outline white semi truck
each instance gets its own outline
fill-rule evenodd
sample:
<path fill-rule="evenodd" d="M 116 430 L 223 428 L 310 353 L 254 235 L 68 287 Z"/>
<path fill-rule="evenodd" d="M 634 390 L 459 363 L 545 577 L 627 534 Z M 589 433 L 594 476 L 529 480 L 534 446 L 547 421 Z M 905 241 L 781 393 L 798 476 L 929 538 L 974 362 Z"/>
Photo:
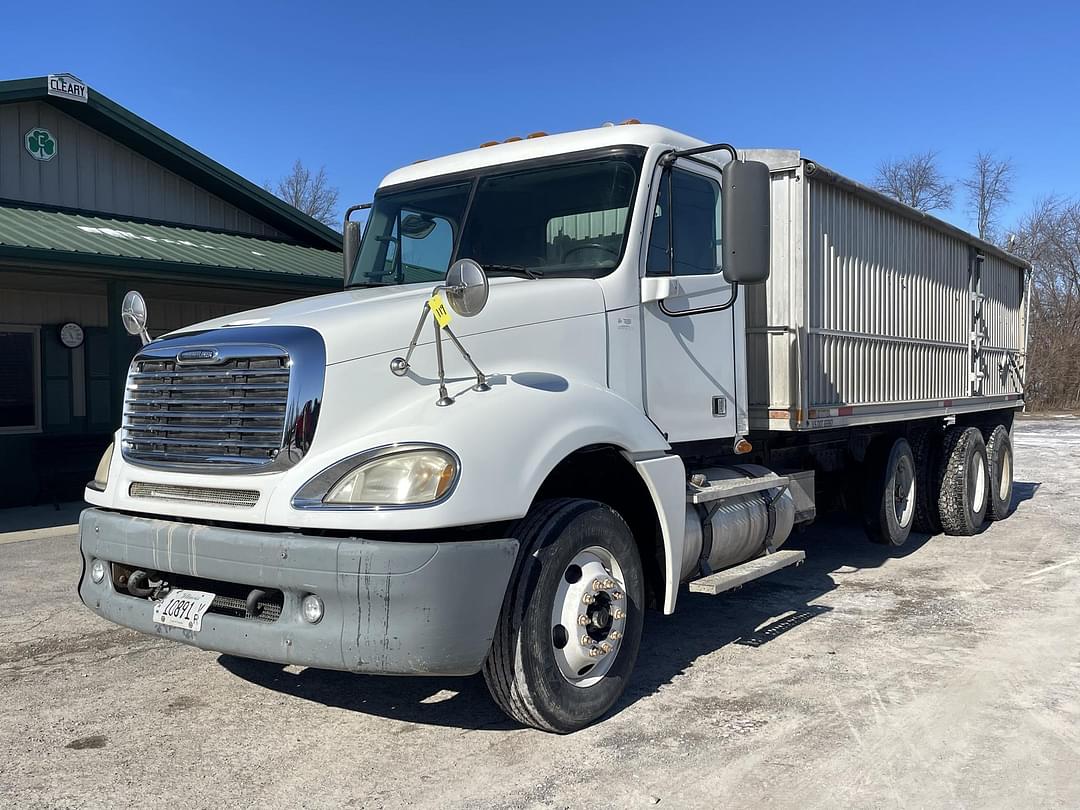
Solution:
<path fill-rule="evenodd" d="M 122 424 L 87 491 L 80 529 L 83 603 L 112 622 L 202 648 L 263 660 L 364 673 L 483 675 L 497 704 L 519 722 L 555 732 L 573 731 L 603 716 L 622 694 L 637 659 L 645 608 L 674 612 L 682 586 L 713 595 L 802 560 L 804 553 L 781 548 L 794 525 L 813 520 L 819 503 L 838 503 L 860 514 L 871 540 L 898 547 L 913 530 L 968 535 L 1009 514 L 1012 483 L 1011 421 L 1022 400 L 1029 267 L 1024 262 L 941 221 L 912 210 L 786 150 L 738 150 L 636 122 L 494 145 L 405 167 L 387 176 L 373 198 L 363 231 L 346 215 L 344 290 L 203 323 L 148 341 L 145 302 L 133 292 L 125 303 L 124 324 L 145 339 L 128 375 Z"/>

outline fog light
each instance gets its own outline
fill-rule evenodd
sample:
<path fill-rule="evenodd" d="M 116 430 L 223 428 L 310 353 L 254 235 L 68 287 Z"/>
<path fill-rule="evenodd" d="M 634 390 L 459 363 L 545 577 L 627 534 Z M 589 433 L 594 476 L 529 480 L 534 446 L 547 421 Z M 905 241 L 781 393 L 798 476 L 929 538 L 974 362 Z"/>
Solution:
<path fill-rule="evenodd" d="M 314 624 L 319 622 L 323 616 L 324 610 L 324 604 L 320 597 L 313 594 L 309 594 L 303 598 L 301 606 L 302 614 L 305 621 Z"/>
<path fill-rule="evenodd" d="M 91 566 L 91 578 L 94 583 L 99 583 L 104 579 L 106 571 L 105 563 L 99 559 L 95 559 Z"/>

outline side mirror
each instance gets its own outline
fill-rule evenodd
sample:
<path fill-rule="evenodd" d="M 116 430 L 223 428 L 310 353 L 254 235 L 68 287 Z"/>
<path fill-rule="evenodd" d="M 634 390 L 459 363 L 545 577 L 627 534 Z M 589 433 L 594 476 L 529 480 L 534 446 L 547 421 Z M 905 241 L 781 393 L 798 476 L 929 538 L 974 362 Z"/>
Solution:
<path fill-rule="evenodd" d="M 722 237 L 723 247 L 723 277 L 730 283 L 751 284 L 765 282 L 769 278 L 771 249 L 770 236 L 770 174 L 768 166 L 763 162 L 731 160 L 722 169 L 723 191 Z"/>
<path fill-rule="evenodd" d="M 143 296 L 137 291 L 132 290 L 126 293 L 122 303 L 121 319 L 125 329 L 130 335 L 140 337 L 143 346 L 151 341 L 146 331 L 147 317 L 147 307 Z"/>
<path fill-rule="evenodd" d="M 349 219 L 354 212 L 371 209 L 374 204 L 370 202 L 349 207 L 344 214 L 343 231 L 343 273 L 344 283 L 347 284 L 358 254 L 361 234 L 359 222 L 354 222 Z"/>
<path fill-rule="evenodd" d="M 486 305 L 489 294 L 489 282 L 483 269 L 476 261 L 467 258 L 456 261 L 448 271 L 444 287 L 449 305 L 458 314 L 464 317 L 471 317 L 480 313 Z"/>
<path fill-rule="evenodd" d="M 353 221 L 345 221 L 343 235 L 343 262 L 345 283 L 348 283 L 348 279 L 356 260 L 359 248 L 360 236 L 360 223 Z"/>

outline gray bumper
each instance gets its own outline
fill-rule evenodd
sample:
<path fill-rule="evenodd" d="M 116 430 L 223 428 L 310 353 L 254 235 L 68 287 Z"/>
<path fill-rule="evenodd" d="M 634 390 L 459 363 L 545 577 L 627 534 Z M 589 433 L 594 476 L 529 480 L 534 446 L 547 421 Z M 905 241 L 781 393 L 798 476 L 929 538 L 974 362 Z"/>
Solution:
<path fill-rule="evenodd" d="M 519 544 L 513 539 L 428 543 L 330 538 L 293 533 L 227 528 L 137 517 L 93 508 L 83 511 L 80 521 L 80 546 L 84 564 L 78 591 L 84 604 L 103 617 L 130 628 L 206 649 L 252 658 L 331 669 L 377 673 L 466 675 L 478 672 L 487 654 Z M 90 566 L 95 558 L 148 570 L 280 590 L 284 595 L 281 616 L 272 623 L 207 612 L 198 633 L 153 622 L 153 602 L 116 591 L 109 575 L 99 584 L 90 579 Z M 325 615 L 316 625 L 303 621 L 299 602 L 308 593 L 317 594 L 325 603 Z"/>

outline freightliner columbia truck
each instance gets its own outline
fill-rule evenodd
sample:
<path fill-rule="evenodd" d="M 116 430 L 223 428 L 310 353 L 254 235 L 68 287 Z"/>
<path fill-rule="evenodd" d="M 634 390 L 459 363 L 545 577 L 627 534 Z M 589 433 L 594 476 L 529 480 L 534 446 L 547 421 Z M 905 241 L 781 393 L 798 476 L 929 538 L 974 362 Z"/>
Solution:
<path fill-rule="evenodd" d="M 369 203 L 346 213 L 343 291 L 211 320 L 149 341 L 146 302 L 133 291 L 125 301 L 124 322 L 144 339 L 127 376 L 123 421 L 84 496 L 93 505 L 81 515 L 82 601 L 117 624 L 208 650 L 274 662 L 364 673 L 464 675 L 482 672 L 494 701 L 517 722 L 567 733 L 598 719 L 616 703 L 632 675 L 647 607 L 672 614 L 688 590 L 715 595 L 803 559 L 804 551 L 782 548 L 794 526 L 813 520 L 820 505 L 838 504 L 860 515 L 870 540 L 899 547 L 913 531 L 973 535 L 1011 510 L 1013 414 L 1022 406 L 1029 268 L 1026 263 L 937 219 L 903 206 L 790 150 L 746 150 L 701 141 L 661 127 L 630 122 L 580 132 L 518 139 L 412 165 L 388 174 Z M 351 218 L 368 208 L 363 229 Z"/>

